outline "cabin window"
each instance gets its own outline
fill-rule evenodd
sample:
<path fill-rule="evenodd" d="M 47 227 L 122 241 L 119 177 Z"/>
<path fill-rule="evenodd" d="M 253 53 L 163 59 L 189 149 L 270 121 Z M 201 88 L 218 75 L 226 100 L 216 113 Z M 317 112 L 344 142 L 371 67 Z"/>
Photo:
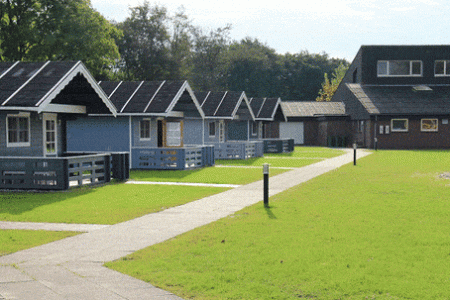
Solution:
<path fill-rule="evenodd" d="M 391 131 L 394 132 L 407 132 L 408 130 L 408 119 L 392 119 L 391 122 Z"/>
<path fill-rule="evenodd" d="M 151 129 L 151 124 L 150 120 L 146 119 L 140 121 L 140 139 L 143 140 L 150 140 L 151 138 L 151 134 L 150 127 Z"/>
<path fill-rule="evenodd" d="M 258 134 L 258 123 L 254 122 L 252 122 L 251 130 L 252 136 L 257 136 Z"/>
<path fill-rule="evenodd" d="M 438 130 L 438 119 L 421 119 L 421 131 L 426 132 L 437 132 Z"/>
<path fill-rule="evenodd" d="M 422 61 L 412 60 L 413 61 L 407 60 L 391 60 L 389 61 L 378 61 L 377 66 L 377 73 L 378 77 L 399 76 L 422 76 Z"/>
<path fill-rule="evenodd" d="M 210 122 L 209 125 L 209 136 L 211 137 L 215 137 L 216 133 L 216 126 L 215 122 Z"/>
<path fill-rule="evenodd" d="M 450 60 L 437 60 L 439 61 L 435 61 L 435 66 L 434 71 L 435 69 L 435 76 L 450 76 Z"/>
<path fill-rule="evenodd" d="M 19 115 L 11 116 L 13 115 L 7 115 L 7 147 L 30 147 L 30 120 L 29 116 Z"/>

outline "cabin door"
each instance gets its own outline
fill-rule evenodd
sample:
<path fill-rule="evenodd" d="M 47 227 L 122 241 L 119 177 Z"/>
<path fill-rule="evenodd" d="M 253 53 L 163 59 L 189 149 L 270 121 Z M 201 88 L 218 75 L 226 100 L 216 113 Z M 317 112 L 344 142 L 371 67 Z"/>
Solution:
<path fill-rule="evenodd" d="M 179 121 L 175 122 L 166 122 L 166 146 L 169 147 L 182 147 L 183 145 L 183 123 Z"/>
<path fill-rule="evenodd" d="M 57 115 L 55 114 L 44 113 L 43 116 L 43 131 L 44 155 L 45 157 L 52 156 L 57 156 Z"/>
<path fill-rule="evenodd" d="M 158 148 L 164 147 L 164 124 L 162 120 L 157 120 L 157 144 Z"/>
<path fill-rule="evenodd" d="M 222 120 L 220 121 L 219 122 L 219 142 L 221 143 L 225 142 L 225 125 L 223 120 Z"/>

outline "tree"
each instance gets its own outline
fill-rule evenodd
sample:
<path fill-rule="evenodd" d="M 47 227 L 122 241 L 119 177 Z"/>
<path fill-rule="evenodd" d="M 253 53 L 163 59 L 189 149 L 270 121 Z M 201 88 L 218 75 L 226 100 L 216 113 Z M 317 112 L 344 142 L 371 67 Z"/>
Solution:
<path fill-rule="evenodd" d="M 229 33 L 231 29 L 231 25 L 227 25 L 227 26 L 213 30 L 206 33 L 201 28 L 194 28 L 193 33 L 193 41 L 190 62 L 192 66 L 190 73 L 189 79 L 195 89 L 206 91 L 213 90 L 219 90 L 223 88 L 224 66 L 223 56 L 230 43 Z"/>
<path fill-rule="evenodd" d="M 126 75 L 131 79 L 148 80 L 167 79 L 169 75 L 169 71 L 167 67 L 170 63 L 170 53 L 169 48 L 170 42 L 170 38 L 167 25 L 168 17 L 166 8 L 158 6 L 151 7 L 149 2 L 145 1 L 143 5 L 130 8 L 131 14 L 125 21 L 119 24 L 119 28 L 123 30 L 124 36 L 119 42 L 119 49 Z"/>
<path fill-rule="evenodd" d="M 331 101 L 332 97 L 336 91 L 338 87 L 345 75 L 348 69 L 348 64 L 346 65 L 342 63 L 333 71 L 331 82 L 328 78 L 328 74 L 326 72 L 324 75 L 324 81 L 322 84 L 322 88 L 319 92 L 319 96 L 316 99 L 316 101 Z"/>
<path fill-rule="evenodd" d="M 120 36 L 120 32 L 92 8 L 89 0 L 3 0 L 0 4 L 0 47 L 3 61 L 32 60 L 82 60 L 94 75 L 104 74 L 120 56 L 114 38 Z"/>
<path fill-rule="evenodd" d="M 252 39 L 248 37 L 238 42 L 232 43 L 224 54 L 224 62 L 226 66 L 226 75 L 223 79 L 228 90 L 244 90 L 248 96 L 255 97 L 277 97 L 279 83 L 277 80 L 277 75 L 280 71 L 279 56 L 274 50 L 263 44 L 256 39 Z"/>

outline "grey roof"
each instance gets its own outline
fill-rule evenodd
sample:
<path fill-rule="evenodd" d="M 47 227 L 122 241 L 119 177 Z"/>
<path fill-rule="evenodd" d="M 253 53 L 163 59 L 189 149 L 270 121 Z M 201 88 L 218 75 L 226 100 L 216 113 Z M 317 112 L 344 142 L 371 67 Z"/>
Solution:
<path fill-rule="evenodd" d="M 282 101 L 281 104 L 282 109 L 286 117 L 304 117 L 327 116 L 345 116 L 345 107 L 343 103 L 339 102 L 321 102 L 313 101 L 315 102 L 293 101 Z"/>
<path fill-rule="evenodd" d="M 254 114 L 256 120 L 273 120 L 281 102 L 281 98 L 251 98 L 249 101 Z"/>
<path fill-rule="evenodd" d="M 215 118 L 232 119 L 239 113 L 243 113 L 251 116 L 252 119 L 254 119 L 254 114 L 250 107 L 250 104 L 245 94 L 245 92 L 241 91 L 237 92 L 233 91 L 217 92 L 208 91 L 210 92 L 194 92 L 197 98 L 205 115 L 205 117 L 210 118 Z"/>
<path fill-rule="evenodd" d="M 34 110 L 40 112 L 53 110 L 58 112 L 58 105 L 71 105 L 86 106 L 89 113 L 111 113 L 115 114 L 115 108 L 106 96 L 101 88 L 97 84 L 92 76 L 81 62 L 54 62 L 49 61 L 45 62 L 0 62 L 0 109 L 11 109 Z"/>
<path fill-rule="evenodd" d="M 120 115 L 121 114 L 159 115 L 163 115 L 171 113 L 179 101 L 184 101 L 184 103 L 191 106 L 190 109 L 195 110 L 202 115 L 201 109 L 199 104 L 187 81 L 125 81 L 117 82 L 103 81 L 98 83 L 117 108 Z"/>
<path fill-rule="evenodd" d="M 401 114 L 405 115 L 412 114 L 418 115 L 427 114 L 450 114 L 450 85 L 440 85 L 423 87 L 411 86 L 393 86 L 373 85 L 345 84 L 361 104 L 362 104 L 369 114 Z"/>

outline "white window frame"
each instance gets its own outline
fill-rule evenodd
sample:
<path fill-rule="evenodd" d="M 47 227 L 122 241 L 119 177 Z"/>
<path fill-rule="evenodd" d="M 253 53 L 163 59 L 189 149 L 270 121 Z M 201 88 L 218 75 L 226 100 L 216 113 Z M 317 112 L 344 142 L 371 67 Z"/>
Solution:
<path fill-rule="evenodd" d="M 208 124 L 208 131 L 209 137 L 211 137 L 212 138 L 216 136 L 216 122 L 214 121 L 210 122 Z M 211 128 L 212 130 L 211 126 L 214 125 L 214 134 L 211 134 Z"/>
<path fill-rule="evenodd" d="M 377 62 L 377 77 L 422 77 L 423 75 L 423 62 L 420 60 L 380 60 L 378 61 Z M 397 75 L 393 75 L 389 74 L 390 72 L 390 63 L 395 61 L 398 62 L 409 62 L 409 74 Z M 413 64 L 416 63 L 420 63 L 420 74 L 413 74 Z M 386 63 L 386 74 L 380 74 L 379 71 L 379 64 L 381 63 Z"/>
<path fill-rule="evenodd" d="M 421 123 L 420 128 L 421 128 L 421 132 L 436 132 L 438 131 L 438 127 L 439 121 L 437 118 L 423 118 L 425 119 L 421 119 Z M 431 120 L 435 123 L 436 127 L 432 129 L 424 129 L 423 127 L 424 123 L 422 122 L 425 120 Z"/>
<path fill-rule="evenodd" d="M 436 60 L 434 66 L 434 73 L 435 77 L 449 77 L 450 75 L 450 60 Z M 437 74 L 436 71 L 436 64 L 439 62 L 443 62 L 444 64 L 444 70 L 443 68 L 444 73 L 442 74 Z M 447 75 L 447 70 L 449 70 L 448 74 Z"/>
<path fill-rule="evenodd" d="M 151 139 L 151 119 L 143 119 L 139 121 L 139 137 L 141 141 L 150 141 Z M 148 122 L 148 137 L 143 137 L 142 134 L 142 130 L 143 122 Z"/>
<path fill-rule="evenodd" d="M 21 113 L 17 114 L 8 114 L 6 117 L 6 137 L 7 147 L 30 147 L 31 145 L 31 129 L 30 114 L 28 113 Z M 18 118 L 16 119 L 22 118 L 26 118 L 27 120 L 27 137 L 28 141 L 26 142 L 19 142 L 21 141 L 15 142 L 10 142 L 9 137 L 9 119 L 12 118 Z M 19 141 L 20 139 L 20 129 L 18 132 L 19 135 L 17 137 Z"/>
<path fill-rule="evenodd" d="M 251 135 L 254 136 L 258 136 L 258 123 L 256 122 L 252 122 L 251 125 L 252 123 L 251 128 Z"/>
<path fill-rule="evenodd" d="M 399 118 L 397 119 L 391 119 L 391 132 L 408 132 L 409 130 L 409 120 L 406 118 Z M 393 126 L 394 125 L 394 121 L 405 121 L 406 123 L 406 129 L 398 129 Z"/>
<path fill-rule="evenodd" d="M 45 113 L 42 115 L 43 135 L 43 145 L 44 157 L 51 156 L 56 156 L 58 152 L 58 121 L 57 114 Z M 53 121 L 54 123 L 54 130 L 47 130 L 46 122 L 48 121 Z M 54 143 L 54 152 L 48 152 L 48 145 L 52 143 Z M 47 134 L 50 133 L 54 133 L 54 141 L 50 140 L 50 142 L 47 138 Z"/>

